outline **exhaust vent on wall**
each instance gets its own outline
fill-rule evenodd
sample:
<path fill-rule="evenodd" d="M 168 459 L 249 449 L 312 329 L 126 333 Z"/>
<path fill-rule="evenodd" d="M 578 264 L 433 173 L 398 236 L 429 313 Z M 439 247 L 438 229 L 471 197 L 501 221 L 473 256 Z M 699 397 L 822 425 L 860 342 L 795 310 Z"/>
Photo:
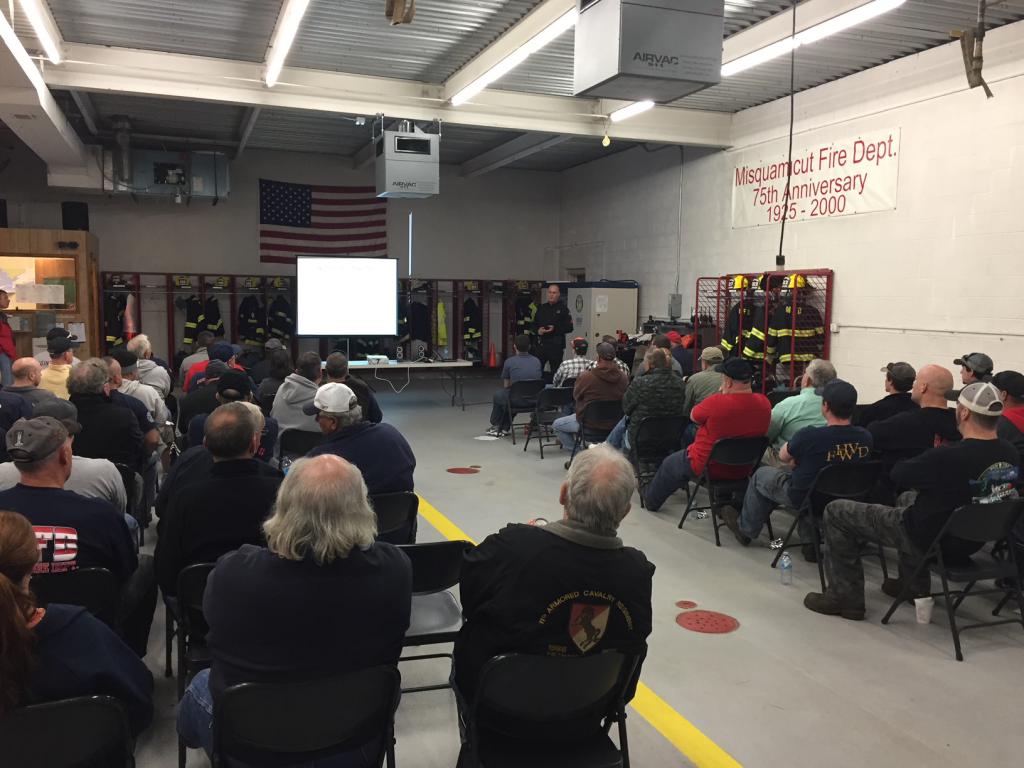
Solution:
<path fill-rule="evenodd" d="M 725 0 L 578 0 L 579 13 L 575 36 L 574 95 L 625 100 L 651 100 L 662 103 L 669 102 L 720 82 Z"/>

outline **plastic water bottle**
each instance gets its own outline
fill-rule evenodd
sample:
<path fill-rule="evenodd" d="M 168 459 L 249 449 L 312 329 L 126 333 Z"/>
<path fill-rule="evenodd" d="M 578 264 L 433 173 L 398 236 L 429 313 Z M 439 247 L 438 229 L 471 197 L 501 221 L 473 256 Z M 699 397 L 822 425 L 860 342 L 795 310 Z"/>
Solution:
<path fill-rule="evenodd" d="M 786 585 L 793 585 L 793 562 L 788 551 L 784 551 L 781 556 L 779 563 L 779 568 L 781 584 Z"/>

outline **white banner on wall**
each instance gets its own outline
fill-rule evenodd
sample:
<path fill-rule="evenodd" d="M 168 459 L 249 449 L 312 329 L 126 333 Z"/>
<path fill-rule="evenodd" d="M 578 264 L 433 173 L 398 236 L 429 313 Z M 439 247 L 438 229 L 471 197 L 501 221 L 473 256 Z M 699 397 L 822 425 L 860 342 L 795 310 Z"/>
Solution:
<path fill-rule="evenodd" d="M 784 204 L 788 168 L 786 139 L 735 154 L 732 181 L 732 228 L 741 228 L 777 224 L 785 218 L 789 221 L 811 220 L 894 209 L 897 203 L 900 131 L 897 127 L 832 140 L 815 135 L 795 138 L 792 156 L 792 174 L 788 204 Z"/>

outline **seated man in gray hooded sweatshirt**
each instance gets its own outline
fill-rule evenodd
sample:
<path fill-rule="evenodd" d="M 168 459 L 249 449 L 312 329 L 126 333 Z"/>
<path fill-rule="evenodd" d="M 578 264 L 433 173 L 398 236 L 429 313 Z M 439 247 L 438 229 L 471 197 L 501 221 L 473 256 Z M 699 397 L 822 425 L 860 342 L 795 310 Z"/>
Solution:
<path fill-rule="evenodd" d="M 290 428 L 319 433 L 321 429 L 313 416 L 306 415 L 303 411 L 304 406 L 312 404 L 322 376 L 321 359 L 316 352 L 305 352 L 298 356 L 295 372 L 287 376 L 278 390 L 274 399 L 271 415 L 278 422 L 280 433 Z"/>

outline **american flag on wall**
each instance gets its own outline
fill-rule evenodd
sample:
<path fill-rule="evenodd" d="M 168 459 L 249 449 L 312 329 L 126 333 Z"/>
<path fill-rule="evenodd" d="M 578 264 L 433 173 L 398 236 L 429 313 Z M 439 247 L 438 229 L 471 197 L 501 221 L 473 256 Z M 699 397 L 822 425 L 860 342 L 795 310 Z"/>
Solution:
<path fill-rule="evenodd" d="M 387 255 L 386 201 L 375 197 L 375 187 L 305 185 L 260 179 L 260 258 L 261 262 L 294 263 L 297 255 L 348 255 L 366 257 L 382 257 Z"/>

